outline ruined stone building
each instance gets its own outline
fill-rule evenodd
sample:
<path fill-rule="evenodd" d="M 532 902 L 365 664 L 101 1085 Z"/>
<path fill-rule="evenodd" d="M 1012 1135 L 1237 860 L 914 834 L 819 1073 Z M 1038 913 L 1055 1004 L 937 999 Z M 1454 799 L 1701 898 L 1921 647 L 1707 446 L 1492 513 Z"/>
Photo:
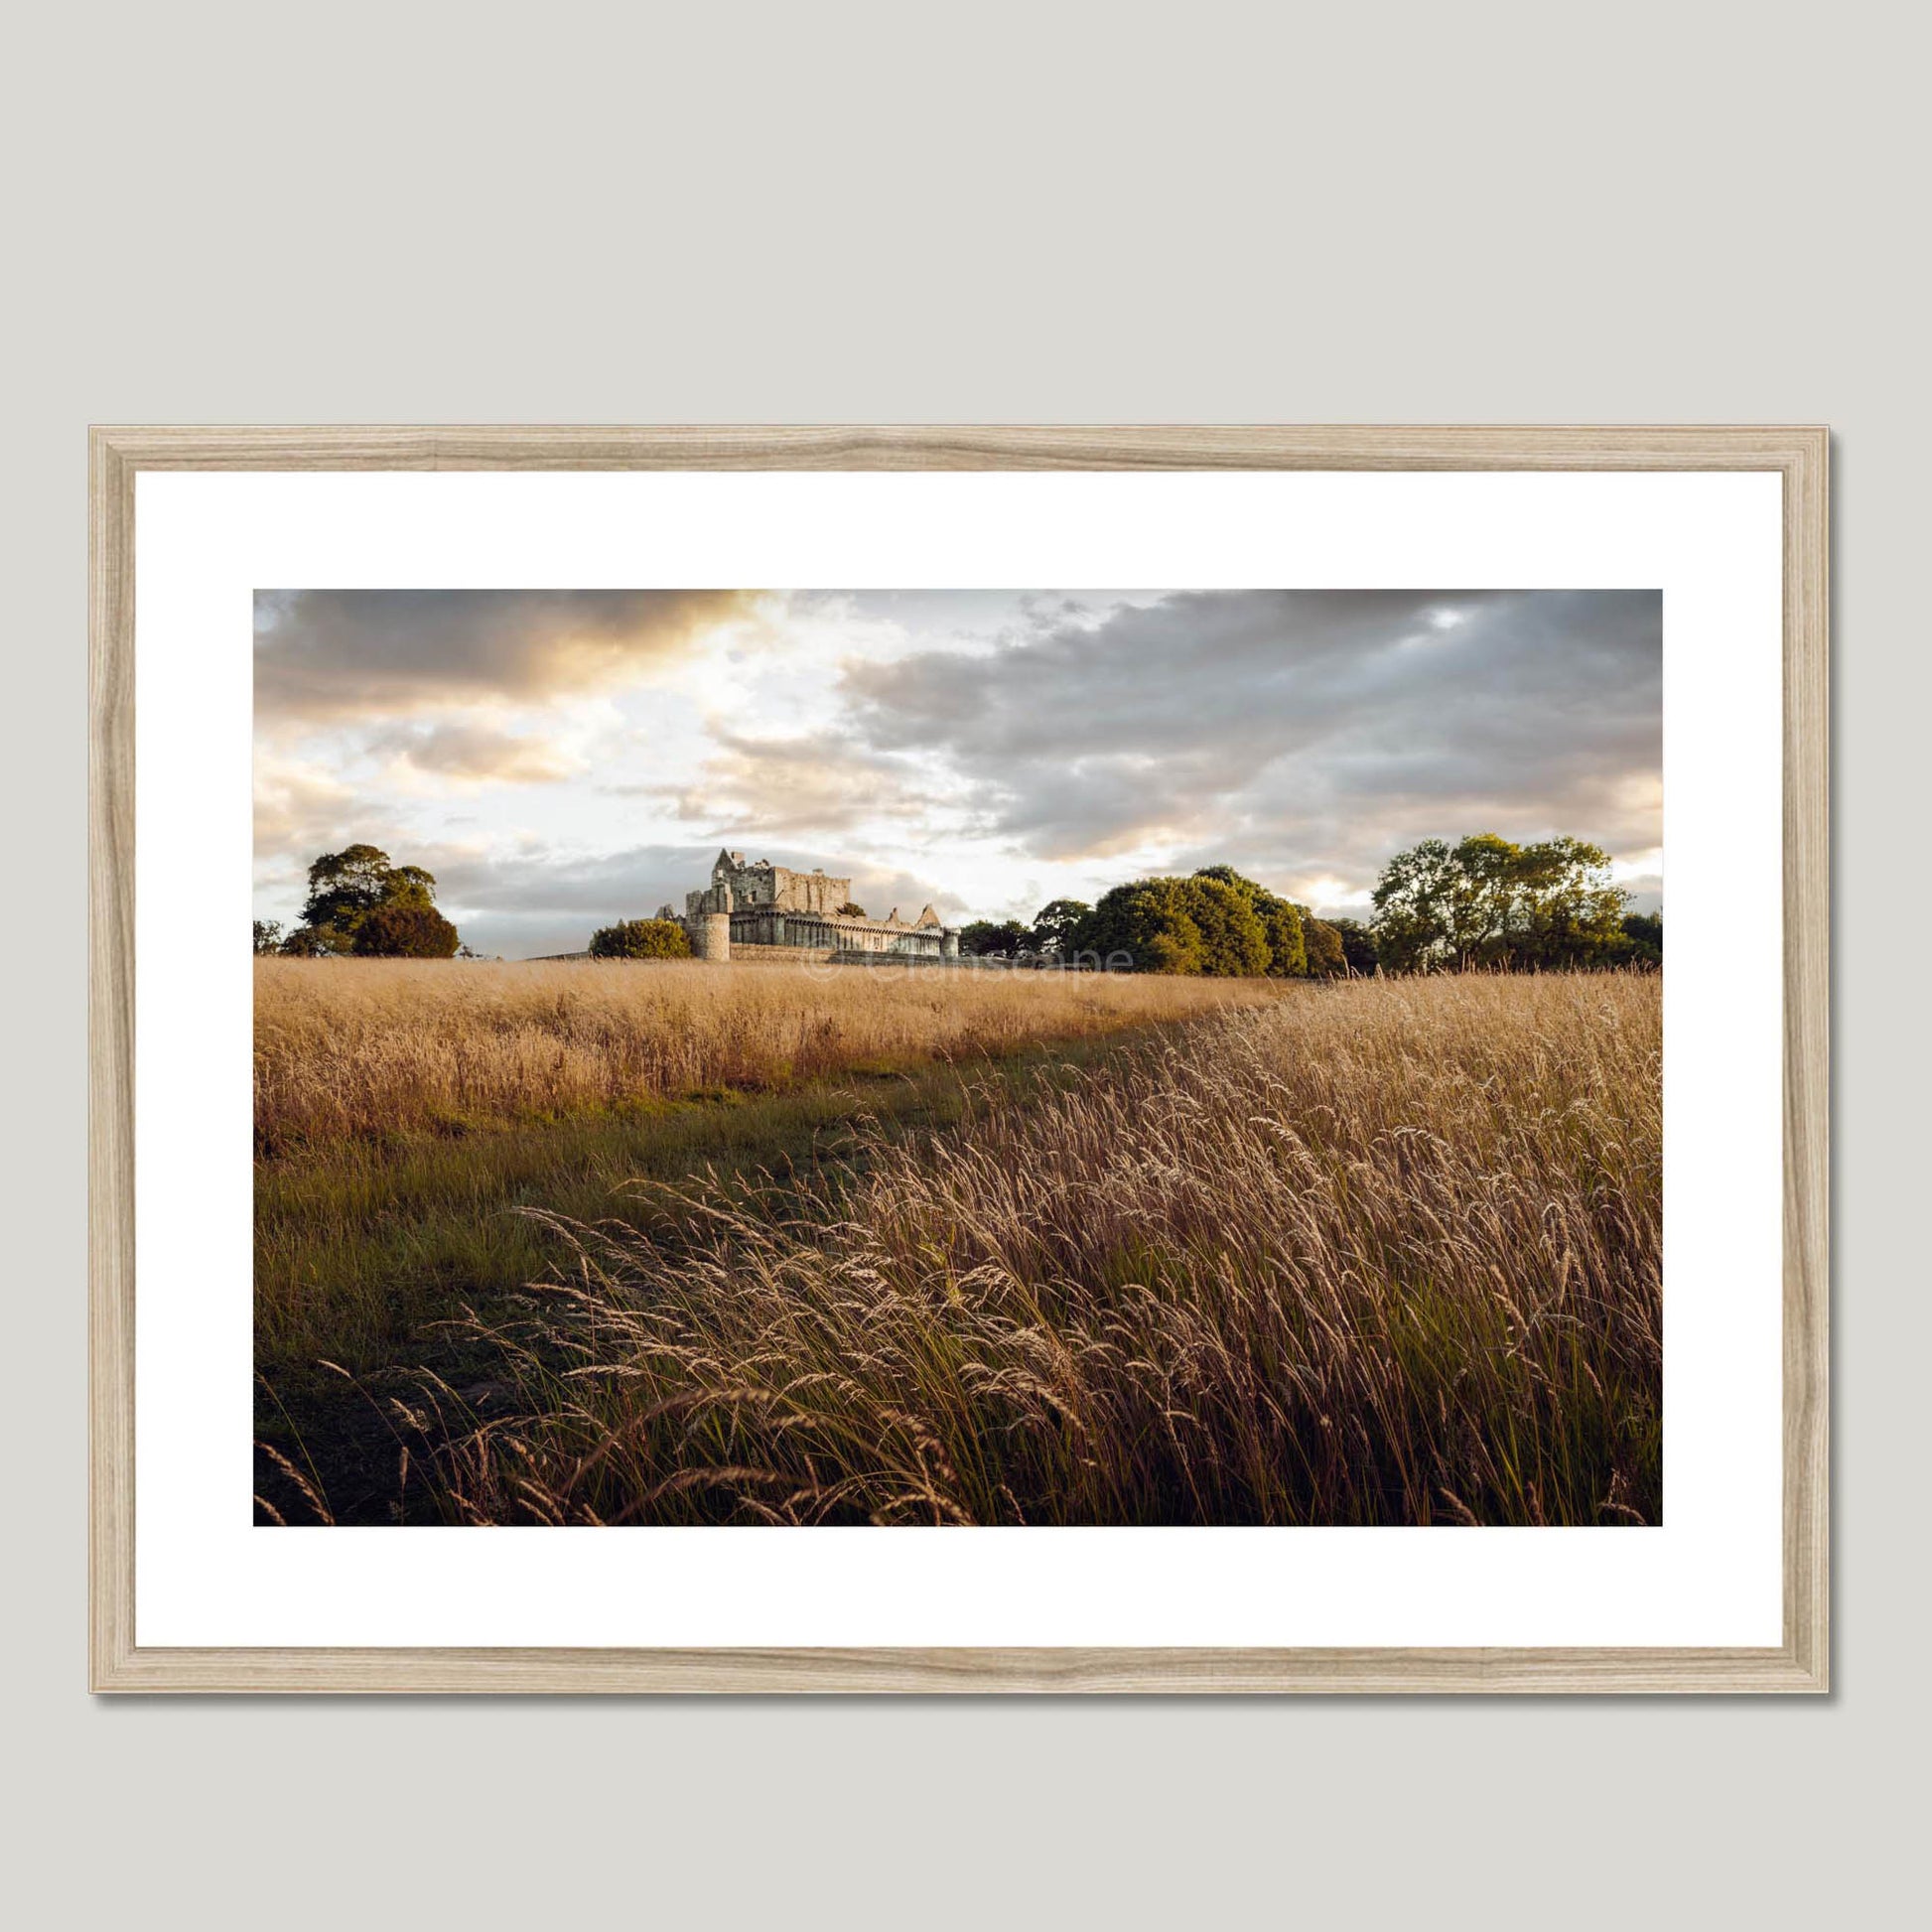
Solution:
<path fill-rule="evenodd" d="M 710 886 L 687 895 L 684 923 L 695 956 L 716 960 L 730 959 L 734 948 L 782 947 L 838 955 L 885 955 L 907 959 L 958 959 L 958 930 L 945 926 L 929 903 L 913 921 L 902 921 L 896 906 L 885 920 L 839 910 L 851 900 L 851 880 L 822 872 L 800 873 L 762 861 L 747 864 L 744 854 L 723 850 L 713 865 Z M 675 916 L 667 905 L 659 916 Z"/>

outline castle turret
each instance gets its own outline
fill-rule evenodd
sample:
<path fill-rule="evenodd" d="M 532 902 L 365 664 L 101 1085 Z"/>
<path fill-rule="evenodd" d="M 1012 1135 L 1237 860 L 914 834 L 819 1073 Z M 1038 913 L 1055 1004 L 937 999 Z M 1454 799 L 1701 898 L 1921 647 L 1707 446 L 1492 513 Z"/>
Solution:
<path fill-rule="evenodd" d="M 731 919 L 733 897 L 731 886 L 721 880 L 706 891 L 688 895 L 685 927 L 694 957 L 713 963 L 729 963 L 731 956 Z"/>

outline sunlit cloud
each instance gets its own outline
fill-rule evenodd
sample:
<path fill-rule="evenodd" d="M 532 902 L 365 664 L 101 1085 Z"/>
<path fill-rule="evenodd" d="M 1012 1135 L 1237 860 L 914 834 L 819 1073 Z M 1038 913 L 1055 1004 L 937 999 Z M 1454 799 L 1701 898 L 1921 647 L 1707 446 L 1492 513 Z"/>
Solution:
<path fill-rule="evenodd" d="M 281 590 L 258 592 L 254 609 L 257 719 L 352 720 L 478 702 L 532 701 L 636 682 L 719 625 L 756 617 L 762 597 L 753 592 L 702 590 L 602 591 Z"/>
<path fill-rule="evenodd" d="M 586 761 L 557 743 L 537 736 L 467 720 L 398 723 L 374 734 L 361 744 L 364 755 L 398 768 L 401 775 L 426 778 L 438 784 L 463 786 L 551 783 L 583 771 Z"/>
<path fill-rule="evenodd" d="M 722 831 L 795 835 L 852 829 L 877 819 L 917 820 L 931 808 L 931 788 L 901 762 L 836 736 L 755 737 L 714 727 L 711 739 L 718 749 L 706 759 L 695 780 L 668 793 L 677 816 L 686 822 L 709 824 Z"/>

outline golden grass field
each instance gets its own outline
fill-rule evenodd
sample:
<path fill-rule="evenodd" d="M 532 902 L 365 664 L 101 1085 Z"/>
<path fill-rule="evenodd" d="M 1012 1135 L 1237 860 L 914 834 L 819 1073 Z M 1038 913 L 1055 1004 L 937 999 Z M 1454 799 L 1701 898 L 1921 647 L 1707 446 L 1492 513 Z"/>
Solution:
<path fill-rule="evenodd" d="M 623 1091 L 600 1050 L 662 1089 L 828 1066 L 838 1040 L 853 1055 L 963 1045 L 998 1053 L 1047 1030 L 1128 1029 L 1017 1085 L 997 1059 L 945 1073 L 954 1101 L 930 1119 L 856 1115 L 807 1158 L 661 1168 L 607 1214 L 520 1218 L 548 1243 L 540 1280 L 486 1308 L 454 1296 L 439 1322 L 353 1390 L 390 1430 L 392 1516 L 477 1523 L 1620 1523 L 1661 1521 L 1661 981 L 1653 976 L 1464 977 L 1303 985 L 1020 976 L 935 982 L 863 973 L 825 987 L 781 969 L 553 969 L 376 968 L 363 987 L 329 964 L 296 978 L 275 961 L 260 983 L 270 1143 L 372 1132 L 385 1112 L 430 1124 L 441 1107 L 510 1119 L 528 1099 L 507 1069 L 525 1068 L 548 1106 L 614 1104 Z M 269 1518 L 335 1514 L 322 1479 L 289 1475 Z M 331 1111 L 317 1093 L 346 1072 L 349 1097 Z"/>
<path fill-rule="evenodd" d="M 697 962 L 462 963 L 260 958 L 255 965 L 255 1117 L 258 1148 L 270 1152 L 352 1137 L 534 1121 L 717 1089 L 760 1090 L 825 1076 L 859 1064 L 1005 1053 L 1040 1039 L 1088 1036 L 1279 997 L 1279 983 L 1043 972 L 765 965 L 720 968 Z"/>

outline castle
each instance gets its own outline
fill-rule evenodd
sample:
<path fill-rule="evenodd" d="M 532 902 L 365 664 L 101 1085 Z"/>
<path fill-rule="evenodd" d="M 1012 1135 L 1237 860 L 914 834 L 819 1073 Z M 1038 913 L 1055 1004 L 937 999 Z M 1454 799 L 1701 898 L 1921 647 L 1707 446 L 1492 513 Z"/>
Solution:
<path fill-rule="evenodd" d="M 956 960 L 959 956 L 958 930 L 944 925 L 929 903 L 912 922 L 901 921 L 897 907 L 883 920 L 841 909 L 851 903 L 851 880 L 822 872 L 798 873 L 762 860 L 748 864 L 743 853 L 722 850 L 713 866 L 710 887 L 687 894 L 683 923 L 695 957 L 726 962 L 738 947 L 803 949 L 833 955 L 880 955 L 901 960 Z M 669 905 L 660 909 L 659 917 L 675 917 Z"/>

